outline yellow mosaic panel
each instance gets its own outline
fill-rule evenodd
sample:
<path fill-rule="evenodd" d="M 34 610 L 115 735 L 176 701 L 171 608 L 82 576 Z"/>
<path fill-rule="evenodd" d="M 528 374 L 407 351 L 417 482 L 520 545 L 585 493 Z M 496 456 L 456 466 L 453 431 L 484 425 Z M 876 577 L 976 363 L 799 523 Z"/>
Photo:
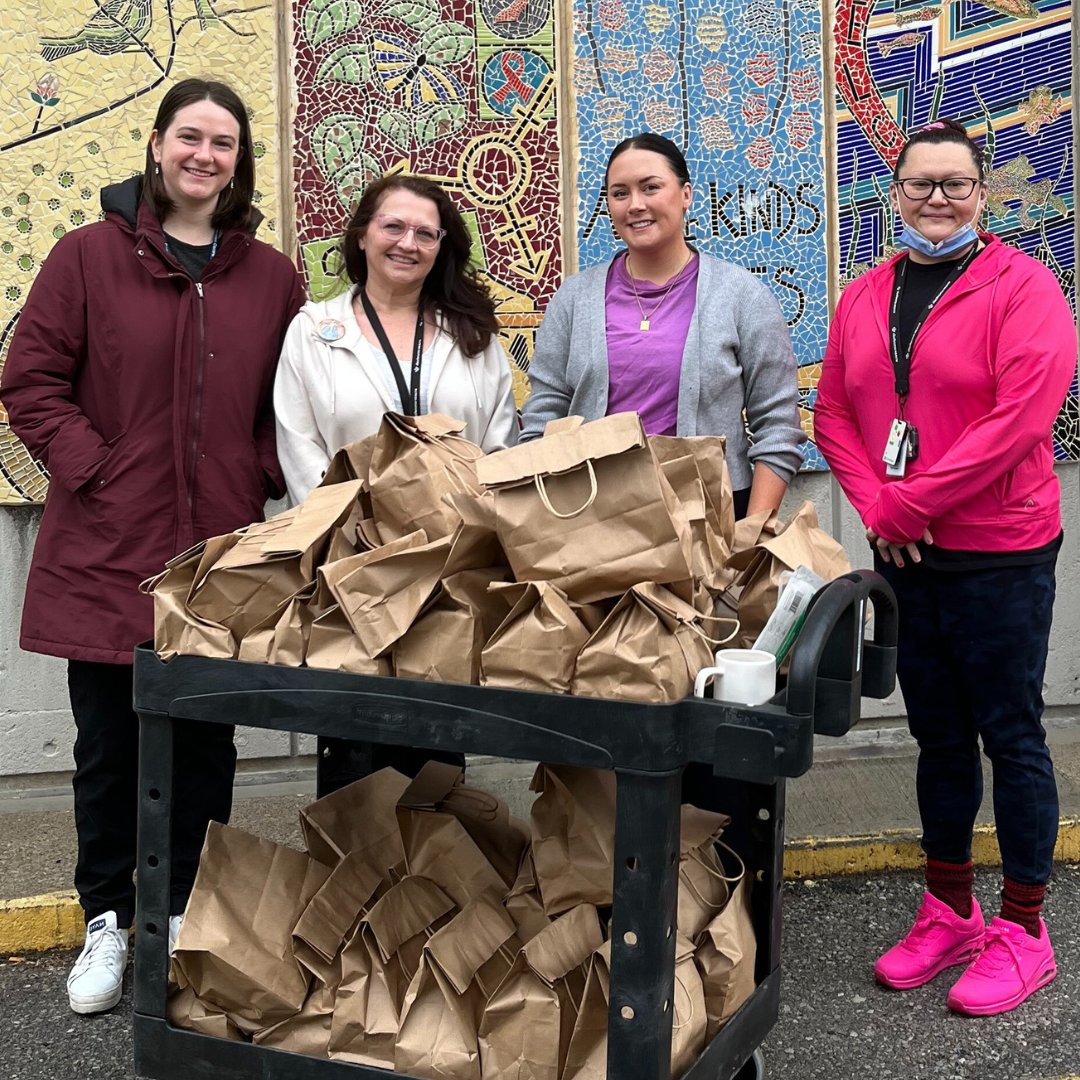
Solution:
<path fill-rule="evenodd" d="M 282 206 L 279 182 L 275 48 L 280 0 L 32 0 L 0 0 L 0 158 L 0 372 L 18 316 L 38 268 L 59 235 L 100 217 L 99 189 L 142 170 L 146 143 L 159 100 L 172 83 L 187 76 L 218 78 L 231 84 L 245 100 L 251 113 L 257 177 L 256 199 L 266 218 L 259 236 L 275 243 Z M 42 501 L 48 477 L 12 434 L 0 403 L 0 504 Z"/>

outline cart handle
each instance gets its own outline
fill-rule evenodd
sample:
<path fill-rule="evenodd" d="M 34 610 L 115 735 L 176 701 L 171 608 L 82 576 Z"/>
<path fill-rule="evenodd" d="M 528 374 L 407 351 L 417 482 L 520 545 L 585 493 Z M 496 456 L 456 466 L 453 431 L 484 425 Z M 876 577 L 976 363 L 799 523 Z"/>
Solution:
<path fill-rule="evenodd" d="M 792 651 L 785 701 L 788 714 L 813 717 L 816 734 L 844 735 L 859 719 L 861 696 L 884 698 L 895 689 L 898 620 L 895 595 L 885 579 L 874 571 L 858 570 L 835 580 L 818 591 L 811 600 L 807 618 Z M 872 642 L 863 638 L 867 601 L 873 606 L 874 630 Z"/>

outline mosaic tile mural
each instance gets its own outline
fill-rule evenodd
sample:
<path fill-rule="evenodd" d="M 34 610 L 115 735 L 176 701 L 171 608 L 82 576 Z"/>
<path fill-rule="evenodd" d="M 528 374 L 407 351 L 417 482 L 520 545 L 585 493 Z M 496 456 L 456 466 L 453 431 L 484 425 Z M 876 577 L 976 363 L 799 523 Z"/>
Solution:
<path fill-rule="evenodd" d="M 577 227 L 582 267 L 608 259 L 619 246 L 603 206 L 603 175 L 608 153 L 621 139 L 648 129 L 672 138 L 687 156 L 695 197 L 688 218 L 688 238 L 703 251 L 749 268 L 769 285 L 785 312 L 799 361 L 803 396 L 810 395 L 827 334 L 827 302 L 821 13 L 816 0 L 575 0 L 573 80 L 581 145 Z M 821 457 L 811 443 L 806 456 L 807 468 L 823 468 Z M 809 410 L 803 409 L 804 425 L 812 435 Z"/>
<path fill-rule="evenodd" d="M 351 208 L 368 180 L 390 171 L 407 171 L 434 179 L 449 190 L 474 235 L 476 261 L 489 279 L 504 332 L 504 343 L 517 368 L 516 388 L 520 402 L 527 386 L 524 377 L 540 315 L 561 279 L 559 159 L 555 101 L 554 0 L 297 0 L 295 7 L 296 147 L 297 225 L 303 261 L 313 295 L 322 296 L 342 288 L 335 248 Z"/>
<path fill-rule="evenodd" d="M 276 21 L 273 0 L 38 0 L 27 5 L 0 0 L 0 56 L 5 74 L 0 87 L 0 366 L 34 275 L 52 245 L 64 232 L 99 217 L 98 189 L 141 170 L 148 136 L 158 102 L 170 82 L 190 74 L 218 73 L 238 89 L 252 112 L 260 205 L 267 218 L 259 237 L 272 243 L 281 209 L 277 182 L 276 135 L 277 112 L 273 62 Z M 6 415 L 0 405 L 0 503 L 40 502 L 48 479 L 9 430 Z"/>
<path fill-rule="evenodd" d="M 885 184 L 903 132 L 939 114 L 964 119 L 992 150 L 990 228 L 1050 265 L 1075 307 L 1070 6 L 1066 0 L 835 0 L 835 71 L 822 69 L 822 15 L 817 0 L 573 0 L 560 7 L 548 0 L 36 0 L 31 10 L 0 0 L 4 111 L 0 136 L 0 364 L 34 274 L 57 236 L 98 215 L 97 188 L 138 169 L 156 103 L 167 81 L 192 72 L 221 74 L 241 89 L 253 111 L 265 240 L 292 219 L 276 185 L 275 26 L 292 4 L 294 85 L 286 92 L 295 98 L 295 220 L 303 266 L 316 297 L 341 287 L 334 248 L 351 204 L 367 180 L 387 170 L 409 170 L 439 180 L 451 191 L 477 241 L 477 257 L 493 288 L 522 399 L 535 329 L 566 268 L 561 230 L 565 175 L 558 144 L 576 147 L 577 185 L 569 197 L 580 266 L 609 259 L 618 246 L 603 207 L 603 166 L 614 143 L 643 129 L 666 133 L 686 151 L 696 191 L 687 233 L 703 250 L 749 267 L 770 286 L 788 318 L 800 365 L 804 425 L 811 436 L 814 389 L 826 337 L 829 285 L 843 283 L 888 252 L 894 224 L 885 209 Z M 0 502 L 40 501 L 48 478 L 11 435 L 0 405 Z M 1055 432 L 1061 459 L 1080 457 L 1076 387 Z M 557 114 L 556 70 L 566 63 L 574 105 Z M 825 145 L 838 168 L 838 206 L 826 204 Z M 834 214 L 840 246 L 831 254 L 825 239 L 828 214 Z M 836 130 L 824 130 L 826 93 L 835 97 Z M 556 49 L 556 19 L 566 10 L 570 21 Z M 811 443 L 806 467 L 824 467 Z"/>
<path fill-rule="evenodd" d="M 1076 311 L 1074 182 L 1075 160 L 1071 75 L 1070 4 L 1065 0 L 946 0 L 929 4 L 924 0 L 838 0 L 836 19 L 836 130 L 838 173 L 839 255 L 836 270 L 841 286 L 893 251 L 895 221 L 887 205 L 887 184 L 905 133 L 943 115 L 962 121 L 985 148 L 990 158 L 988 229 L 1051 267 Z M 1061 461 L 1080 458 L 1077 386 L 1075 382 L 1055 428 L 1056 454 Z"/>

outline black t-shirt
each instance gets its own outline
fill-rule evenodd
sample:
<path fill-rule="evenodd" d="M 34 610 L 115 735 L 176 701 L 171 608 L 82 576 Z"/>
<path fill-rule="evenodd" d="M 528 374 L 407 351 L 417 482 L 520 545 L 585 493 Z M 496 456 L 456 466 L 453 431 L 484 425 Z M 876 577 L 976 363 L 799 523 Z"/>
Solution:
<path fill-rule="evenodd" d="M 897 311 L 898 345 L 903 352 L 909 348 L 914 330 L 927 306 L 936 295 L 948 277 L 963 258 L 930 264 L 915 263 L 910 259 L 897 261 L 895 273 L 899 274 L 899 268 L 906 263 L 904 288 Z"/>
<path fill-rule="evenodd" d="M 192 245 L 165 234 L 168 250 L 176 260 L 194 281 L 199 281 L 212 255 L 214 247 L 213 243 L 202 245 Z"/>

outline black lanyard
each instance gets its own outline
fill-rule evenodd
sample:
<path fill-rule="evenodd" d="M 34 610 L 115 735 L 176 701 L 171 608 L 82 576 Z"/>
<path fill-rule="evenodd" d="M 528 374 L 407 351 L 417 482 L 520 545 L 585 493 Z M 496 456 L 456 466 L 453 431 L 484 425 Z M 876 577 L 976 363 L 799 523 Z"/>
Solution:
<path fill-rule="evenodd" d="M 929 315 L 948 290 L 961 276 L 981 249 L 977 245 L 957 264 L 920 315 L 913 329 L 906 348 L 901 352 L 899 345 L 899 310 L 904 290 L 908 261 L 906 257 L 899 262 L 896 272 L 890 309 L 890 347 L 892 364 L 894 369 L 894 384 L 895 392 L 900 400 L 901 418 L 904 401 L 910 391 L 910 376 L 911 356 L 917 336 Z"/>
<path fill-rule="evenodd" d="M 368 321 L 378 338 L 384 353 L 389 363 L 397 385 L 404 415 L 421 415 L 420 387 L 424 331 L 424 318 L 423 309 L 419 309 L 413 348 L 410 383 L 407 388 L 401 369 L 400 363 L 389 341 L 379 318 L 367 296 L 366 290 L 360 288 L 360 297 Z"/>

